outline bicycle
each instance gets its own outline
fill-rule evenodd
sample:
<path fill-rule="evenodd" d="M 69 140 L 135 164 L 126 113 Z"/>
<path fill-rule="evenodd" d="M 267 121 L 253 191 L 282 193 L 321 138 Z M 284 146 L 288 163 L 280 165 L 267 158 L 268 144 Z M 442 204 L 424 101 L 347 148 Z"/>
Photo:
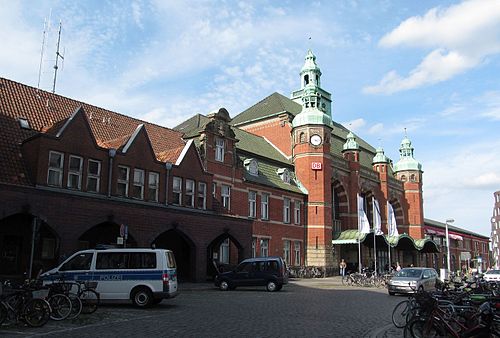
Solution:
<path fill-rule="evenodd" d="M 9 282 L 5 282 L 0 289 L 0 325 L 6 320 L 8 319 L 17 323 L 22 321 L 33 327 L 40 327 L 46 324 L 50 318 L 51 308 L 49 304 L 46 300 L 39 298 L 33 298 L 33 291 L 24 286 L 18 289 L 13 288 Z M 6 291 L 9 289 L 10 293 Z"/>

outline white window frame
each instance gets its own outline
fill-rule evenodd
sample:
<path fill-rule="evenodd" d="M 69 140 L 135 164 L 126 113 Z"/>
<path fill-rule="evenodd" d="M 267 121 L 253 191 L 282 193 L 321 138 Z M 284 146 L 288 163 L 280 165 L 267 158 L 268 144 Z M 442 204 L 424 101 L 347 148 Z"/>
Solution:
<path fill-rule="evenodd" d="M 261 239 L 260 240 L 260 257 L 268 257 L 269 253 L 269 239 L 267 238 L 263 238 Z"/>
<path fill-rule="evenodd" d="M 149 172 L 148 175 L 148 200 L 151 201 L 158 202 L 159 188 L 159 184 L 160 174 L 157 172 Z M 152 199 L 151 197 L 152 193 L 154 190 L 154 195 Z"/>
<path fill-rule="evenodd" d="M 55 151 L 49 151 L 48 169 L 47 178 L 47 185 L 53 186 L 62 187 L 63 172 L 64 162 L 64 153 L 59 152 Z M 51 166 L 51 159 L 52 155 L 60 155 L 59 166 Z M 51 184 L 50 181 L 51 175 L 51 171 L 55 175 L 57 175 L 57 183 L 55 184 Z"/>
<path fill-rule="evenodd" d="M 225 148 L 225 140 L 221 138 L 216 138 L 215 141 L 215 160 L 220 162 L 224 162 Z"/>
<path fill-rule="evenodd" d="M 269 220 L 269 204 L 270 194 L 266 193 L 262 193 L 261 198 L 261 219 L 264 220 Z"/>
<path fill-rule="evenodd" d="M 89 159 L 87 165 L 87 182 L 86 191 L 88 192 L 99 193 L 100 189 L 100 183 L 101 165 L 101 161 L 97 160 Z M 92 173 L 90 169 L 91 162 L 92 163 L 96 163 L 97 165 L 97 173 Z M 95 181 L 96 190 L 89 190 L 89 186 L 91 181 Z"/>
<path fill-rule="evenodd" d="M 216 198 L 216 195 L 217 185 L 214 181 L 212 184 L 212 197 L 215 198 Z"/>
<path fill-rule="evenodd" d="M 185 182 L 185 206 L 188 207 L 192 207 L 194 208 L 195 185 L 195 181 L 190 179 L 186 179 Z"/>
<path fill-rule="evenodd" d="M 74 155 L 70 155 L 69 157 L 68 166 L 68 171 L 67 188 L 70 189 L 77 190 L 81 190 L 81 185 L 83 173 L 83 161 L 84 163 L 83 157 Z M 71 166 L 71 162 L 75 159 L 79 161 L 79 165 L 77 169 L 72 169 Z M 76 177 L 77 181 L 76 182 L 76 186 L 72 186 L 72 177 Z"/>
<path fill-rule="evenodd" d="M 173 199 L 172 204 L 179 205 L 181 205 L 182 201 L 182 178 L 180 177 L 174 176 L 173 178 L 172 185 Z M 176 199 L 176 195 L 177 193 L 177 197 Z"/>
<path fill-rule="evenodd" d="M 300 224 L 300 208 L 301 202 L 298 200 L 294 200 L 294 223 L 296 224 Z"/>
<path fill-rule="evenodd" d="M 257 239 L 258 238 L 254 237 L 252 239 L 252 258 L 255 258 L 256 256 L 256 245 Z"/>
<path fill-rule="evenodd" d="M 231 198 L 231 186 L 222 184 L 221 190 L 221 194 L 222 206 L 228 210 L 230 210 Z"/>
<path fill-rule="evenodd" d="M 119 190 L 118 187 L 120 185 L 124 185 L 125 187 L 125 191 L 123 195 L 119 195 L 117 196 L 127 197 L 129 192 L 129 184 L 130 168 L 126 166 L 123 166 L 119 165 L 118 168 L 118 173 L 120 173 L 121 169 L 125 170 L 126 172 L 126 178 L 124 179 L 119 178 L 119 175 L 117 178 L 117 195 Z"/>
<path fill-rule="evenodd" d="M 230 243 L 229 238 L 225 238 L 227 239 L 223 240 L 220 246 L 219 253 L 219 262 L 225 264 L 229 264 L 230 256 Z"/>
<path fill-rule="evenodd" d="M 204 210 L 206 209 L 206 205 L 207 189 L 207 184 L 204 182 L 198 182 L 198 190 L 197 194 L 198 196 L 197 207 Z"/>
<path fill-rule="evenodd" d="M 286 223 L 290 223 L 291 219 L 290 214 L 291 203 L 291 199 L 286 197 L 283 200 L 283 222 Z"/>
<path fill-rule="evenodd" d="M 142 169 L 134 168 L 133 175 L 133 187 L 132 198 L 137 199 L 143 200 L 144 198 L 144 191 L 145 181 L 144 183 L 145 175 L 145 171 Z M 139 188 L 139 196 L 135 195 L 136 191 L 136 188 Z"/>
<path fill-rule="evenodd" d="M 249 191 L 248 194 L 248 199 L 249 213 L 249 217 L 254 218 L 256 217 L 256 210 L 257 192 L 255 191 Z"/>
<path fill-rule="evenodd" d="M 294 241 L 294 250 L 295 262 L 295 266 L 300 266 L 301 264 L 301 250 L 300 252 L 301 242 L 299 241 Z"/>
<path fill-rule="evenodd" d="M 283 258 L 285 262 L 287 265 L 291 265 L 291 241 L 289 240 L 284 240 L 283 243 Z"/>

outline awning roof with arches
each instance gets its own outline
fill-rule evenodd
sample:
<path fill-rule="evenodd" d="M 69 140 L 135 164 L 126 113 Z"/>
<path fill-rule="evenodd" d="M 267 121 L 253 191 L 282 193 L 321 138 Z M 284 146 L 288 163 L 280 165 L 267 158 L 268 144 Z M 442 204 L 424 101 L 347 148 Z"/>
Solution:
<path fill-rule="evenodd" d="M 421 239 L 415 239 L 405 233 L 398 236 L 391 236 L 383 235 L 377 236 L 377 239 L 382 238 L 387 246 L 388 245 L 394 248 L 406 250 L 416 250 L 422 253 L 436 253 L 440 251 L 436 243 L 432 240 L 427 238 Z M 365 245 L 371 242 L 367 240 L 368 236 L 373 242 L 373 233 L 365 234 L 367 233 L 361 233 L 356 229 L 342 231 L 337 239 L 332 240 L 332 245 L 354 244 L 366 242 Z"/>

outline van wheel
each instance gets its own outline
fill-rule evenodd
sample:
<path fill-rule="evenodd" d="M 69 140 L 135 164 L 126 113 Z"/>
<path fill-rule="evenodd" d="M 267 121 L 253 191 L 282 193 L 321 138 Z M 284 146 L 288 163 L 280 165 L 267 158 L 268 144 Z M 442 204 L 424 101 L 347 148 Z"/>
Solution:
<path fill-rule="evenodd" d="M 221 282 L 219 287 L 221 291 L 226 291 L 232 288 L 230 287 L 229 283 L 225 280 L 224 280 L 222 281 Z"/>
<path fill-rule="evenodd" d="M 148 289 L 150 288 L 142 287 L 133 291 L 132 296 L 132 300 L 134 304 L 138 307 L 143 308 L 150 306 L 153 301 L 152 292 Z"/>
<path fill-rule="evenodd" d="M 278 287 L 276 283 L 277 282 L 272 281 L 268 281 L 267 285 L 266 286 L 267 291 L 272 292 L 277 291 L 277 287 Z"/>

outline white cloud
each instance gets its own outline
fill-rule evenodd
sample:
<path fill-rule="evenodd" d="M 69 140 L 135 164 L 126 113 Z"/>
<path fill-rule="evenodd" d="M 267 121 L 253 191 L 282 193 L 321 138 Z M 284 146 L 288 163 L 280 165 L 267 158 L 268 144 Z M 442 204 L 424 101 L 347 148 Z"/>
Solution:
<path fill-rule="evenodd" d="M 142 29 L 143 28 L 142 19 L 142 13 L 141 4 L 137 1 L 133 1 L 131 7 L 132 5 L 132 14 L 134 21 L 138 27 Z"/>
<path fill-rule="evenodd" d="M 425 152 L 422 159 L 424 174 L 424 210 L 426 210 L 426 217 L 441 220 L 448 218 L 454 218 L 457 226 L 465 226 L 477 229 L 484 234 L 489 234 L 489 221 L 493 204 L 493 192 L 500 189 L 500 177 L 499 173 L 500 159 L 494 149 L 500 148 L 500 141 L 496 139 L 490 139 L 477 143 L 465 145 L 449 146 L 447 152 L 442 152 L 438 159 L 425 159 Z"/>
<path fill-rule="evenodd" d="M 366 121 L 362 118 L 359 118 L 357 119 L 345 122 L 340 123 L 349 130 L 354 132 L 359 133 L 359 130 L 365 126 L 366 125 Z"/>
<path fill-rule="evenodd" d="M 420 64 L 410 71 L 408 76 L 401 76 L 393 70 L 386 74 L 377 85 L 364 87 L 363 92 L 371 94 L 391 94 L 395 92 L 412 89 L 447 80 L 481 64 L 486 57 L 500 52 L 500 2 L 496 0 L 470 0 L 444 9 L 436 8 L 431 9 L 423 16 L 415 16 L 406 20 L 380 40 L 380 46 L 387 47 L 406 46 L 418 48 L 434 48 Z"/>
<path fill-rule="evenodd" d="M 382 123 L 376 123 L 376 124 L 369 128 L 368 131 L 369 134 L 379 134 L 383 132 L 384 130 L 384 124 Z"/>

